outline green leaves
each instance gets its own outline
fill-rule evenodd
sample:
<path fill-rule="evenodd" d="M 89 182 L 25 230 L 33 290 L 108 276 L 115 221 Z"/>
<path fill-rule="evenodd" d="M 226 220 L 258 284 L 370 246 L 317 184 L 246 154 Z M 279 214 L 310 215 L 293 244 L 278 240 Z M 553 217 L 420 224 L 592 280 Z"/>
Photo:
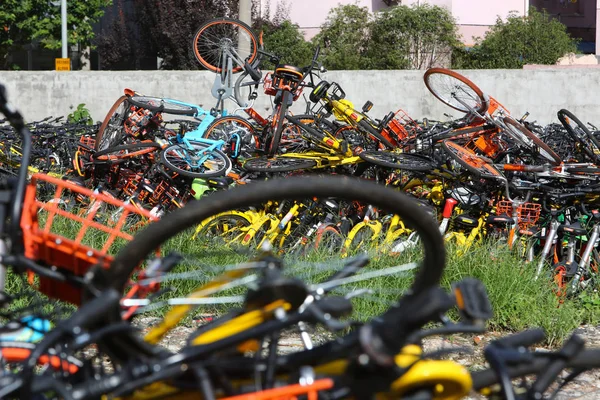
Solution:
<path fill-rule="evenodd" d="M 420 6 L 414 5 L 412 7 L 398 6 L 379 14 L 377 18 L 371 23 L 371 35 L 369 44 L 366 54 L 372 69 L 425 69 L 437 65 L 450 58 L 451 50 L 459 44 L 457 29 L 455 20 L 447 9 L 441 7 L 425 4 Z"/>
<path fill-rule="evenodd" d="M 289 20 L 285 20 L 278 26 L 271 24 L 264 24 L 262 28 L 264 44 L 266 50 L 281 57 L 281 62 L 302 67 L 310 64 L 313 53 L 313 49 L 310 43 L 305 41 L 302 33 L 297 25 L 293 24 Z M 268 61 L 263 61 L 262 67 L 265 69 L 273 69 L 275 65 L 271 65 Z"/>
<path fill-rule="evenodd" d="M 366 7 L 360 7 L 357 5 L 342 5 L 331 9 L 325 23 L 321 27 L 321 31 L 313 38 L 313 43 L 321 45 L 321 60 L 326 67 L 334 70 L 338 69 L 354 70 L 363 68 L 366 64 L 363 58 L 370 34 L 369 29 L 369 24 L 372 17 Z"/>
<path fill-rule="evenodd" d="M 468 51 L 457 52 L 453 61 L 453 68 L 501 68 L 516 69 L 521 68 L 526 64 L 555 64 L 559 58 L 570 52 L 576 52 L 577 41 L 569 36 L 565 25 L 552 18 L 545 12 L 540 12 L 531 7 L 528 17 L 524 18 L 515 14 L 510 14 L 505 21 L 498 19 L 495 25 L 490 30 L 483 39 L 479 38 L 476 45 Z"/>
<path fill-rule="evenodd" d="M 456 24 L 450 12 L 446 8 L 426 4 L 409 6 L 397 6 L 372 16 L 367 9 L 352 5 L 339 6 L 331 10 L 326 22 L 314 41 L 322 45 L 324 57 L 323 62 L 330 69 L 411 69 L 426 68 L 437 65 L 450 58 L 451 50 L 459 44 Z"/>
<path fill-rule="evenodd" d="M 26 45 L 37 39 L 43 47 L 50 49 L 57 49 L 61 47 L 61 11 L 60 6 L 56 6 L 47 0 L 3 0 L 0 12 L 0 68 L 5 67 L 1 61 L 6 59 L 11 48 Z M 113 0 L 68 0 L 68 41 L 70 45 L 78 44 L 84 47 L 90 46 L 94 35 L 92 25 L 97 22 L 104 13 L 104 8 L 111 4 Z"/>
<path fill-rule="evenodd" d="M 79 123 L 87 125 L 92 125 L 93 121 L 89 111 L 84 103 L 80 103 L 77 107 L 73 112 L 68 115 L 67 119 L 69 123 Z"/>

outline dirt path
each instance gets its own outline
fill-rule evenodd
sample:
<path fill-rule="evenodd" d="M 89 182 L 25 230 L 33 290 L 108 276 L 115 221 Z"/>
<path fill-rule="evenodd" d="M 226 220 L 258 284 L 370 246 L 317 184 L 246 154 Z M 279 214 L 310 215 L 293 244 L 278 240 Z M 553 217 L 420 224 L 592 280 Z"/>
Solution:
<path fill-rule="evenodd" d="M 449 337 L 436 337 L 424 339 L 424 351 L 429 352 L 444 349 L 456 349 L 457 351 L 450 354 L 447 358 L 475 370 L 485 368 L 483 353 L 484 348 L 491 341 L 504 335 L 496 332 L 490 332 L 483 335 L 453 335 Z M 593 400 L 600 399 L 600 370 L 583 373 L 566 387 L 555 399 L 560 400 L 575 399 L 582 400 Z M 187 338 L 194 330 L 196 326 L 177 326 L 162 340 L 161 345 L 174 352 L 178 351 L 184 344 Z M 600 347 L 600 327 L 583 326 L 576 331 L 586 342 L 586 347 Z M 280 341 L 280 350 L 283 354 L 301 350 L 303 346 L 299 335 L 288 335 Z M 143 329 L 158 321 L 156 318 L 142 318 L 135 323 Z M 474 394 L 467 399 L 483 399 L 484 397 Z"/>

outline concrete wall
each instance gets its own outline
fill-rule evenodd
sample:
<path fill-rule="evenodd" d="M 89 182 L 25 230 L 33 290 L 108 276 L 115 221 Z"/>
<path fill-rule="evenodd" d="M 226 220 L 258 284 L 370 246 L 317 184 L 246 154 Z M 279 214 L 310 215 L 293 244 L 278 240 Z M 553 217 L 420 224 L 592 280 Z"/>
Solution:
<path fill-rule="evenodd" d="M 123 88 L 130 88 L 148 95 L 168 97 L 198 104 L 206 108 L 213 107 L 215 102 L 210 93 L 214 77 L 210 72 L 175 71 L 75 72 L 2 72 L 0 74 L 0 83 L 7 85 L 9 96 L 30 122 L 51 115 L 56 116 L 69 114 L 71 106 L 75 107 L 80 103 L 85 103 L 95 120 L 102 120 L 113 103 L 123 92 Z M 600 68 L 550 68 L 529 70 L 484 70 L 460 71 L 484 91 L 498 100 L 515 115 L 519 117 L 528 110 L 531 114 L 530 119 L 545 123 L 556 121 L 556 112 L 562 108 L 568 108 L 583 120 L 600 124 Z M 327 80 L 339 82 L 358 109 L 367 99 L 375 104 L 371 113 L 374 117 L 381 117 L 389 111 L 401 108 L 416 119 L 424 118 L 445 119 L 444 113 L 451 113 L 456 119 L 462 114 L 445 106 L 430 94 L 423 83 L 423 71 L 331 71 L 322 76 Z M 269 98 L 261 94 L 255 108 L 263 115 L 267 115 L 270 108 Z M 295 112 L 302 112 L 306 104 L 301 99 L 295 106 Z"/>

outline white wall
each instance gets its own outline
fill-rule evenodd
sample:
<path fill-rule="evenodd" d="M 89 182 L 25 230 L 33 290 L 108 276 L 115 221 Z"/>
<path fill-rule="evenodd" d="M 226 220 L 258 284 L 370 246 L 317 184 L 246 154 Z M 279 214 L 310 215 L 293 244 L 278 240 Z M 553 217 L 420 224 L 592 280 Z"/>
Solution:
<path fill-rule="evenodd" d="M 0 72 L 0 82 L 7 85 L 9 96 L 29 121 L 38 120 L 51 115 L 56 116 L 69 114 L 71 107 L 85 102 L 95 120 L 101 120 L 116 99 L 123 93 L 123 89 L 128 87 L 148 95 L 168 97 L 199 104 L 206 108 L 213 107 L 215 101 L 210 94 L 214 75 L 206 71 L 197 72 L 189 71 L 63 72 L 20 72 Z M 485 92 L 497 99 L 515 115 L 520 116 L 528 110 L 531 114 L 530 119 L 546 123 L 556 121 L 556 112 L 562 108 L 568 108 L 583 120 L 600 124 L 600 68 L 547 68 L 534 70 L 474 70 L 462 72 Z M 459 117 L 460 113 L 443 105 L 430 94 L 423 83 L 423 71 L 330 71 L 323 78 L 338 81 L 358 108 L 368 99 L 375 103 L 371 114 L 375 117 L 381 117 L 388 112 L 402 108 L 417 120 L 423 118 L 444 119 L 444 112 Z M 261 114 L 267 115 L 270 108 L 269 98 L 261 94 L 256 107 Z M 295 111 L 302 112 L 305 105 L 302 100 L 297 103 Z"/>

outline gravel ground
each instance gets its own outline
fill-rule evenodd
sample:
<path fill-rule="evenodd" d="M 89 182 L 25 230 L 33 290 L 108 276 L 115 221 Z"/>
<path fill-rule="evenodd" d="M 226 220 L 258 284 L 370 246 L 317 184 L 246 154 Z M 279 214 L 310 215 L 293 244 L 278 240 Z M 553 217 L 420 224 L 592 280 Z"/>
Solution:
<path fill-rule="evenodd" d="M 435 337 L 424 339 L 424 352 L 429 352 L 444 349 L 462 349 L 454 353 L 451 353 L 448 358 L 471 369 L 482 369 L 486 367 L 482 353 L 485 347 L 489 342 L 504 335 L 495 331 L 481 335 L 454 335 L 447 337 Z M 562 390 L 556 398 L 558 400 L 576 399 L 585 400 L 600 399 L 600 370 L 584 373 Z M 183 346 L 188 335 L 194 331 L 198 323 L 194 323 L 187 326 L 179 326 L 168 333 L 160 344 L 171 351 L 176 352 Z M 585 325 L 575 331 L 586 340 L 586 347 L 600 347 L 600 327 L 589 326 Z M 297 351 L 303 348 L 299 335 L 290 334 L 284 336 L 280 342 L 280 352 L 285 353 Z M 137 320 L 134 323 L 144 330 L 159 320 L 155 318 L 145 317 Z M 474 394 L 468 399 L 482 399 L 484 397 Z M 320 339 L 325 340 L 325 336 L 321 335 Z M 318 334 L 316 340 L 319 340 Z"/>

